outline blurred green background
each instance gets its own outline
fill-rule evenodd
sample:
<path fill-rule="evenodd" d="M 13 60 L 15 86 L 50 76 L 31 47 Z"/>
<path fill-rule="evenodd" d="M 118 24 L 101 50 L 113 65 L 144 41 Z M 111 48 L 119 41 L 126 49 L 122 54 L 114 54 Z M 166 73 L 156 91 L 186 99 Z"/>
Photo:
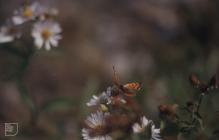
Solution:
<path fill-rule="evenodd" d="M 25 140 L 52 140 L 81 140 L 81 128 L 84 120 L 89 113 L 89 108 L 85 105 L 92 95 L 99 94 L 112 84 L 112 67 L 114 64 L 122 82 L 123 83 L 135 81 L 143 83 L 143 88 L 136 97 L 141 105 L 142 109 L 147 117 L 154 120 L 159 125 L 158 111 L 157 106 L 162 103 L 176 103 L 182 106 L 186 101 L 196 99 L 198 92 L 191 87 L 188 80 L 189 73 L 197 73 L 203 81 L 207 81 L 212 75 L 218 73 L 219 61 L 219 1 L 215 0 L 131 0 L 39 0 L 43 4 L 55 7 L 59 10 L 58 20 L 63 28 L 62 39 L 58 48 L 54 48 L 50 51 L 39 50 L 31 57 L 22 79 L 20 80 L 26 88 L 25 95 L 20 96 L 17 78 L 22 70 L 22 67 L 26 64 L 26 60 L 15 52 L 11 52 L 9 48 L 18 48 L 20 52 L 26 51 L 27 45 L 20 42 L 3 44 L 0 44 L 0 139 Z M 204 99 L 201 112 L 203 116 L 207 134 L 211 134 L 213 130 L 219 129 L 219 116 L 216 115 L 216 111 L 219 110 L 219 95 L 217 91 Z M 0 24 L 3 25 L 5 21 L 22 2 L 22 0 L 0 0 Z M 15 137 L 4 137 L 4 122 L 19 122 L 19 134 Z M 30 126 L 31 114 L 29 110 L 33 104 L 38 113 L 37 127 Z M 29 100 L 30 97 L 34 102 L 28 104 L 23 100 Z M 27 38 L 29 41 L 28 46 L 32 47 L 31 39 Z"/>

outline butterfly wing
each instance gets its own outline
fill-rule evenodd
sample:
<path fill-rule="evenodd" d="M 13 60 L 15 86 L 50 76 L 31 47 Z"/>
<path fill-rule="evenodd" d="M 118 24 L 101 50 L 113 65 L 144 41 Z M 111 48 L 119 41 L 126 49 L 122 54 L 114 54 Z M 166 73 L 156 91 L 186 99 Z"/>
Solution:
<path fill-rule="evenodd" d="M 130 90 L 134 90 L 139 91 L 141 87 L 141 83 L 135 82 L 131 83 L 128 83 L 122 86 L 125 88 Z"/>
<path fill-rule="evenodd" d="M 123 90 L 125 95 L 128 96 L 135 96 L 137 91 L 139 91 L 141 88 L 141 84 L 137 82 L 133 82 L 135 83 L 128 83 L 124 85 L 123 86 Z"/>
<path fill-rule="evenodd" d="M 121 91 L 123 93 L 127 96 L 135 96 L 137 91 L 139 91 L 141 87 L 141 84 L 137 82 L 130 83 L 124 84 L 126 85 L 121 85 L 119 81 L 119 79 L 114 66 L 113 67 L 113 73 L 114 71 L 113 78 L 113 82 L 116 89 L 115 91 L 116 95 Z"/>
<path fill-rule="evenodd" d="M 129 97 L 132 97 L 136 95 L 136 92 L 127 91 L 123 93 L 125 94 L 125 95 Z"/>

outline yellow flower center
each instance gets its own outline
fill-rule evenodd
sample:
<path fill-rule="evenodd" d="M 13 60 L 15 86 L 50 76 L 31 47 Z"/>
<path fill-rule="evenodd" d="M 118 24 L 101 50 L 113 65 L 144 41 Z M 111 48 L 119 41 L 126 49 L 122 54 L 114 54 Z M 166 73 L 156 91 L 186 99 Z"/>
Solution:
<path fill-rule="evenodd" d="M 108 107 L 106 105 L 102 104 L 100 104 L 100 108 L 103 112 L 107 112 L 108 111 Z"/>
<path fill-rule="evenodd" d="M 31 8 L 30 7 L 26 7 L 23 12 L 23 16 L 27 18 L 31 18 L 33 16 L 33 12 Z"/>
<path fill-rule="evenodd" d="M 46 40 L 50 39 L 48 38 L 51 37 L 52 34 L 51 31 L 47 30 L 49 29 L 44 29 L 41 34 L 44 39 Z"/>

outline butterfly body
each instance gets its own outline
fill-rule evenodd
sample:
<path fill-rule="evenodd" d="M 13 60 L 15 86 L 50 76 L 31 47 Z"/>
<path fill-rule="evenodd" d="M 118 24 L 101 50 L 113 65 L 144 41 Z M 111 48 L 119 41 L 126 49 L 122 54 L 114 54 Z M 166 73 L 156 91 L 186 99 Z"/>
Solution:
<path fill-rule="evenodd" d="M 119 83 L 119 80 L 114 68 L 113 66 L 114 73 L 113 77 L 114 85 L 116 88 L 118 93 L 116 94 L 122 93 L 127 96 L 130 96 L 131 97 L 136 95 L 136 92 L 140 90 L 141 88 L 141 83 L 137 82 L 133 82 L 125 84 L 124 85 Z"/>

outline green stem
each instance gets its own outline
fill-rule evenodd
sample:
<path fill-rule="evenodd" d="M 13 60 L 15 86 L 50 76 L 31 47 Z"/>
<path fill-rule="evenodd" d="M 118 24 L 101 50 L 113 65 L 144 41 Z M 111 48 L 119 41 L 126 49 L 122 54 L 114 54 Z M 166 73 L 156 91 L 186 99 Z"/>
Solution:
<path fill-rule="evenodd" d="M 196 113 L 199 113 L 199 111 L 203 98 L 205 94 L 203 93 L 201 94 L 200 94 L 198 103 Z"/>
<path fill-rule="evenodd" d="M 20 57 L 23 57 L 24 61 L 24 62 L 21 67 L 17 77 L 17 83 L 18 89 L 20 92 L 20 96 L 22 100 L 28 108 L 31 114 L 30 124 L 33 125 L 35 125 L 37 119 L 38 113 L 38 112 L 35 105 L 33 100 L 31 96 L 28 93 L 28 91 L 24 83 L 23 82 L 23 78 L 25 75 L 27 69 L 29 65 L 29 64 L 34 52 L 34 50 L 30 48 L 27 54 Z"/>
<path fill-rule="evenodd" d="M 196 118 L 195 116 L 194 118 L 194 114 L 196 116 L 200 114 L 199 112 L 201 105 L 201 104 L 203 100 L 203 96 L 204 98 L 205 93 L 201 93 L 199 97 L 198 104 L 197 105 L 197 109 L 193 112 L 192 116 L 193 120 L 192 118 L 192 124 L 194 124 L 197 119 Z"/>

